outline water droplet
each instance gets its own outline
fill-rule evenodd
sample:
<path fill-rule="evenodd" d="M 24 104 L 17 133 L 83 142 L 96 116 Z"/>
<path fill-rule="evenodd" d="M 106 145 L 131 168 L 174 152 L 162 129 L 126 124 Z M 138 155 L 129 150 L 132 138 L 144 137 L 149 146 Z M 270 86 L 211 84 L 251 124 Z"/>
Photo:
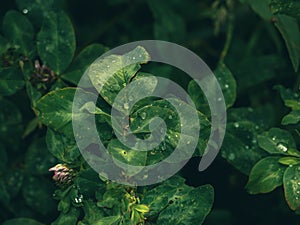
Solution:
<path fill-rule="evenodd" d="M 75 203 L 80 204 L 78 203 L 82 203 L 83 199 L 83 195 L 81 194 L 79 195 L 76 197 L 75 196 L 75 200 L 74 198 Z"/>
<path fill-rule="evenodd" d="M 146 119 L 147 115 L 145 112 L 142 112 L 140 115 L 143 120 Z"/>
<path fill-rule="evenodd" d="M 247 145 L 244 147 L 247 149 L 249 149 L 249 146 Z"/>
<path fill-rule="evenodd" d="M 274 142 L 276 140 L 276 136 L 275 135 L 272 139 Z"/>
<path fill-rule="evenodd" d="M 108 65 L 105 67 L 110 68 L 110 66 Z"/>
<path fill-rule="evenodd" d="M 115 63 L 116 61 L 117 60 L 112 60 L 112 63 Z"/>
<path fill-rule="evenodd" d="M 224 85 L 226 89 L 230 87 L 228 86 L 230 85 L 226 84 Z"/>
<path fill-rule="evenodd" d="M 222 99 L 221 97 L 220 97 L 216 100 L 220 102 Z"/>
<path fill-rule="evenodd" d="M 255 129 L 258 130 L 259 128 L 258 124 L 257 126 L 256 124 Z"/>
<path fill-rule="evenodd" d="M 189 141 L 187 141 L 187 145 L 188 145 L 192 142 Z"/>
<path fill-rule="evenodd" d="M 134 60 L 137 58 L 133 57 L 131 58 Z"/>
<path fill-rule="evenodd" d="M 230 153 L 228 157 L 229 160 L 234 160 L 235 159 L 235 155 L 232 153 Z"/>
<path fill-rule="evenodd" d="M 239 123 L 237 122 L 235 122 L 234 125 L 235 128 L 238 128 L 239 127 Z"/>
<path fill-rule="evenodd" d="M 300 182 L 299 182 L 296 184 L 300 185 Z"/>
<path fill-rule="evenodd" d="M 140 53 L 139 57 L 141 58 L 142 56 Z"/>
<path fill-rule="evenodd" d="M 124 103 L 124 105 L 123 106 L 125 110 L 128 110 L 129 108 L 129 104 L 128 103 Z"/>
<path fill-rule="evenodd" d="M 288 148 L 282 143 L 278 143 L 277 146 L 277 147 L 280 151 L 287 152 Z"/>
<path fill-rule="evenodd" d="M 30 11 L 26 8 L 24 8 L 22 11 L 23 14 L 26 14 Z"/>
<path fill-rule="evenodd" d="M 173 118 L 172 115 L 168 115 L 170 116 L 167 118 L 172 119 Z"/>

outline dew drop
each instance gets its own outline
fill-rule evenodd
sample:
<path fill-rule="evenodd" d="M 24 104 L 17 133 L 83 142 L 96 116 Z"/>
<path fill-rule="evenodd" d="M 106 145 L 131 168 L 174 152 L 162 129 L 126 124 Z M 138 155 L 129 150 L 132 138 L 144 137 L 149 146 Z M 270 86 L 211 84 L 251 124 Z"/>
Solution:
<path fill-rule="evenodd" d="M 112 63 L 115 63 L 116 61 L 117 60 L 112 60 Z"/>
<path fill-rule="evenodd" d="M 173 118 L 172 115 L 168 115 L 170 116 L 167 118 L 172 119 Z"/>
<path fill-rule="evenodd" d="M 278 143 L 277 146 L 277 147 L 280 151 L 287 152 L 288 148 L 282 143 Z"/>
<path fill-rule="evenodd" d="M 239 123 L 237 122 L 235 122 L 234 125 L 235 128 L 238 128 L 239 127 Z"/>
<path fill-rule="evenodd" d="M 249 149 L 249 146 L 247 145 L 244 147 L 247 149 Z"/>
<path fill-rule="evenodd" d="M 216 100 L 220 102 L 222 99 L 221 97 L 220 97 Z"/>
<path fill-rule="evenodd" d="M 227 90 L 229 87 L 229 86 L 230 85 L 226 84 L 224 85 Z"/>
<path fill-rule="evenodd" d="M 22 11 L 23 14 L 26 14 L 30 11 L 26 8 L 24 8 Z"/>
<path fill-rule="evenodd" d="M 137 58 L 133 57 L 131 58 L 134 60 Z"/>

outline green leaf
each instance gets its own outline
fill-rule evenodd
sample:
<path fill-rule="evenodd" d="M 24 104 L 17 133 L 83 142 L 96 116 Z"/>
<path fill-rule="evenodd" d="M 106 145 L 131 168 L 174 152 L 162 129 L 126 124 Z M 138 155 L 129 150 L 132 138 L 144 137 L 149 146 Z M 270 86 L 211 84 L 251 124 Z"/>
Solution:
<path fill-rule="evenodd" d="M 39 27 L 41 26 L 44 18 L 49 12 L 59 10 L 59 6 L 62 3 L 58 0 L 51 0 L 45 1 L 41 4 L 42 3 L 38 0 L 16 0 L 16 4 L 18 8 L 24 15 L 29 17 L 33 24 Z"/>
<path fill-rule="evenodd" d="M 57 219 L 53 222 L 52 221 L 51 225 L 77 225 L 78 218 L 80 213 L 76 208 L 71 208 L 69 212 L 65 214 L 63 213 L 61 213 Z"/>
<path fill-rule="evenodd" d="M 300 110 L 294 110 L 296 111 L 292 111 L 288 114 L 283 117 L 282 121 L 282 125 L 296 124 L 299 123 L 300 119 Z"/>
<path fill-rule="evenodd" d="M 38 52 L 44 64 L 48 66 L 57 74 L 63 73 L 70 64 L 73 58 L 75 50 L 75 36 L 72 24 L 68 16 L 63 12 L 49 12 L 45 18 L 41 30 L 38 34 L 37 39 L 37 46 Z"/>
<path fill-rule="evenodd" d="M 285 14 L 291 16 L 291 17 L 300 18 L 300 3 L 296 0 L 271 0 L 271 4 L 270 5 L 271 11 L 275 14 Z"/>
<path fill-rule="evenodd" d="M 287 202 L 289 206 L 292 210 L 296 210 L 300 208 L 300 172 L 299 174 L 300 169 L 300 165 L 295 165 L 287 168 L 284 174 L 283 180 L 284 186 L 285 197 Z"/>
<path fill-rule="evenodd" d="M 48 148 L 52 155 L 53 155 L 60 160 L 67 163 L 71 163 L 75 161 L 78 157 L 80 154 L 80 152 L 77 146 L 73 133 L 72 127 L 68 125 L 68 127 L 64 129 L 62 133 L 55 131 L 50 128 L 48 128 L 46 137 L 46 141 Z"/>
<path fill-rule="evenodd" d="M 124 145 L 118 140 L 116 139 L 112 139 L 114 140 L 111 140 L 108 146 L 108 151 L 114 159 L 115 163 L 127 172 L 125 173 L 133 175 L 139 172 L 139 170 L 135 168 L 131 170 L 130 166 L 141 166 L 141 167 L 146 165 L 147 155 L 147 151 L 140 151 L 133 149 L 131 149 Z"/>
<path fill-rule="evenodd" d="M 288 131 L 277 128 L 273 128 L 263 133 L 262 134 L 257 136 L 259 146 L 266 151 L 271 154 L 279 154 L 288 155 L 288 150 L 291 149 L 295 149 L 296 145 L 294 140 L 292 136 Z"/>
<path fill-rule="evenodd" d="M 183 40 L 184 37 L 186 32 L 185 29 L 185 22 L 181 16 L 177 14 L 177 10 L 173 9 L 175 8 L 171 2 L 169 2 L 169 3 L 156 0 L 148 0 L 147 2 L 151 11 L 152 11 L 155 20 L 154 21 L 154 33 L 155 39 L 164 40 L 175 41 L 179 41 Z"/>
<path fill-rule="evenodd" d="M 36 104 L 36 110 L 40 119 L 45 125 L 50 127 L 55 130 L 58 131 L 64 127 L 72 121 L 72 110 L 73 100 L 76 89 L 74 88 L 66 88 L 55 91 L 50 92 L 46 95 L 41 98 Z"/>
<path fill-rule="evenodd" d="M 142 200 L 141 199 L 141 203 L 148 205 L 150 207 L 150 211 L 146 214 L 149 217 L 157 216 L 163 209 L 167 207 L 176 194 L 176 193 L 185 192 L 183 191 L 187 192 L 192 188 L 184 184 L 185 180 L 181 177 L 179 176 L 175 176 L 163 182 L 163 183 L 157 186 L 146 192 Z"/>
<path fill-rule="evenodd" d="M 262 158 L 267 154 L 259 148 L 257 144 L 256 136 L 259 131 L 259 126 L 249 121 L 240 121 L 238 122 L 229 122 L 227 125 L 227 129 L 221 150 L 221 154 L 223 158 L 224 158 L 231 164 L 240 171 L 248 175 L 253 166 Z"/>
<path fill-rule="evenodd" d="M 1 107 L 0 114 L 0 139 L 2 144 L 9 146 L 10 149 L 18 149 L 23 127 L 22 126 L 22 117 L 21 113 L 17 107 L 14 103 L 3 98 L 1 99 L 0 100 L 0 109 Z"/>
<path fill-rule="evenodd" d="M 110 217 L 105 217 L 98 220 L 93 223 L 93 225 L 112 225 L 114 224 L 120 220 L 120 216 L 108 216 Z"/>
<path fill-rule="evenodd" d="M 35 220 L 27 218 L 16 218 L 14 219 L 8 220 L 3 223 L 2 225 L 43 225 L 42 223 L 38 222 Z"/>
<path fill-rule="evenodd" d="M 300 164 L 300 159 L 295 157 L 283 157 L 279 159 L 278 162 L 284 165 L 289 165 L 287 166 L 292 165 Z"/>
<path fill-rule="evenodd" d="M 285 15 L 276 15 L 275 27 L 276 26 L 277 27 L 283 38 L 287 47 L 292 64 L 295 71 L 296 72 L 298 71 L 300 59 L 300 32 L 298 23 L 296 19 L 292 17 Z"/>
<path fill-rule="evenodd" d="M 295 124 L 299 123 L 300 119 L 300 106 L 299 104 L 300 100 L 299 93 L 293 91 L 282 86 L 275 86 L 275 89 L 279 91 L 282 99 L 287 107 L 291 108 L 292 111 L 290 113 L 283 117 L 282 122 L 280 122 L 284 125 Z"/>
<path fill-rule="evenodd" d="M 110 55 L 100 60 L 98 60 L 90 66 L 89 71 L 89 77 L 91 81 L 94 86 L 98 91 L 103 98 L 111 105 L 113 104 L 115 98 L 120 90 L 124 88 L 136 74 L 141 67 L 140 65 L 149 61 L 149 55 L 143 47 L 138 46 L 133 50 L 123 55 Z"/>
<path fill-rule="evenodd" d="M 50 181 L 39 177 L 30 176 L 26 181 L 23 186 L 22 189 L 22 193 L 25 201 L 27 205 L 31 207 L 31 208 L 44 215 L 49 215 L 49 213 L 54 212 L 56 207 L 55 201 L 52 198 L 52 194 L 54 190 L 54 187 Z M 40 188 L 35 188 L 38 187 Z"/>
<path fill-rule="evenodd" d="M 272 191 L 277 187 L 282 185 L 282 181 L 284 172 L 286 168 L 286 167 L 278 163 L 279 158 L 281 157 L 274 157 L 270 156 L 262 159 L 253 167 L 250 173 L 248 182 L 246 186 L 246 188 L 250 194 L 267 193 Z"/>
<path fill-rule="evenodd" d="M 231 107 L 234 103 L 236 99 L 236 89 L 237 87 L 236 82 L 231 72 L 225 64 L 219 64 L 217 68 L 215 69 L 214 73 L 216 77 L 218 80 L 219 84 L 221 87 L 225 100 L 227 108 Z"/>
<path fill-rule="evenodd" d="M 25 160 L 26 166 L 28 170 L 31 174 L 49 174 L 48 170 L 56 161 L 55 159 L 49 152 L 46 145 L 45 138 L 41 138 L 32 142 L 27 151 L 26 152 Z"/>
<path fill-rule="evenodd" d="M 3 31 L 5 36 L 9 41 L 11 43 L 12 47 L 16 48 L 18 51 L 28 56 L 34 52 L 34 44 L 33 40 L 34 34 L 34 30 L 32 25 L 28 19 L 17 11 L 11 10 L 6 13 L 3 20 Z"/>
<path fill-rule="evenodd" d="M 238 92 L 245 92 L 246 88 L 256 87 L 261 84 L 274 78 L 279 76 L 278 69 L 286 68 L 285 63 L 279 55 L 275 54 L 266 54 L 262 55 L 258 55 L 252 56 L 254 55 L 246 56 L 242 55 L 239 57 L 233 58 L 232 62 L 227 64 L 232 68 L 232 72 L 235 76 L 237 83 Z M 235 51 L 240 51 L 241 47 L 235 46 L 238 49 Z M 239 61 L 237 64 L 237 60 Z M 273 66 L 276 65 L 276 67 Z M 247 46 L 242 46 L 245 47 Z"/>
<path fill-rule="evenodd" d="M 186 193 L 179 193 L 174 196 L 173 202 L 171 202 L 169 206 L 160 213 L 157 220 L 157 224 L 169 224 L 180 225 L 184 224 L 188 225 L 193 224 L 202 224 L 205 218 L 210 211 L 213 203 L 214 198 L 214 194 L 213 187 L 209 185 L 204 185 L 191 190 Z"/>
<path fill-rule="evenodd" d="M 231 72 L 225 64 L 218 64 L 217 68 L 214 71 L 214 75 L 217 79 L 219 85 L 223 93 L 226 105 L 227 108 L 231 107 L 234 103 L 236 99 L 236 82 Z M 210 111 L 208 103 L 206 98 L 198 84 L 197 85 L 196 81 L 192 80 L 193 81 L 189 82 L 188 88 L 188 92 L 196 107 L 199 110 L 206 115 L 210 115 Z"/>
<path fill-rule="evenodd" d="M 11 95 L 15 93 L 19 90 L 23 88 L 24 84 L 25 84 L 22 73 L 17 69 L 15 68 L 3 68 L 5 69 L 0 69 L 0 95 L 6 96 Z"/>
<path fill-rule="evenodd" d="M 72 83 L 73 84 L 77 85 L 79 81 L 88 67 L 92 63 L 106 51 L 108 50 L 107 48 L 100 44 L 91 44 L 82 50 L 75 59 L 65 73 L 61 75 L 62 79 L 63 79 Z"/>
<path fill-rule="evenodd" d="M 244 3 L 248 4 L 253 10 L 254 11 L 260 16 L 264 19 L 269 21 L 272 16 L 272 14 L 269 7 L 270 0 L 239 0 L 242 1 Z"/>
<path fill-rule="evenodd" d="M 0 36 L 0 55 L 7 51 L 9 47 L 9 44 L 7 40 L 1 35 Z"/>

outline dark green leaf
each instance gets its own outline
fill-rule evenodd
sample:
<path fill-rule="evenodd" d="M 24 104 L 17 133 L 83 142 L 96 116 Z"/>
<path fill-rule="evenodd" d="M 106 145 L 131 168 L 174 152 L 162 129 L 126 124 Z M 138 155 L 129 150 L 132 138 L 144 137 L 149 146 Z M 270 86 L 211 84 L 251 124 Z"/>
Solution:
<path fill-rule="evenodd" d="M 52 198 L 52 194 L 54 190 L 54 188 L 51 182 L 47 180 L 32 176 L 30 176 L 25 183 L 22 189 L 22 193 L 26 204 L 38 212 L 44 215 L 47 215 L 55 210 L 56 206 L 55 207 L 55 202 Z"/>
<path fill-rule="evenodd" d="M 296 19 L 292 17 L 285 15 L 276 15 L 276 20 L 275 25 L 278 29 L 282 36 L 286 44 L 293 67 L 295 71 L 298 71 L 300 60 L 300 32 L 298 23 Z"/>
<path fill-rule="evenodd" d="M 295 165 L 287 168 L 284 174 L 283 180 L 284 186 L 285 197 L 287 202 L 289 206 L 292 210 L 296 210 L 300 208 L 300 172 L 299 174 L 300 169 L 300 165 Z"/>
<path fill-rule="evenodd" d="M 210 211 L 214 200 L 214 192 L 212 186 L 208 185 L 204 185 L 206 186 L 201 186 L 191 190 L 186 193 L 181 193 L 175 194 L 173 201 L 169 206 L 160 213 L 157 220 L 157 224 L 168 225 L 166 224 L 182 225 L 199 224 L 199 225 L 203 223 L 205 218 Z"/>
<path fill-rule="evenodd" d="M 1 35 L 0 36 L 0 55 L 8 50 L 9 46 L 9 44 L 7 40 Z"/>
<path fill-rule="evenodd" d="M 268 20 L 272 17 L 272 14 L 269 7 L 269 4 L 271 0 L 239 0 L 242 1 L 244 3 L 248 4 L 256 13 L 260 15 L 263 19 Z"/>
<path fill-rule="evenodd" d="M 72 110 L 73 100 L 76 89 L 74 88 L 66 88 L 59 90 L 50 92 L 39 100 L 36 105 L 36 109 L 38 113 L 40 119 L 45 125 L 50 127 L 55 130 L 58 131 L 64 127 L 72 121 Z"/>
<path fill-rule="evenodd" d="M 299 93 L 295 92 L 292 91 L 292 90 L 284 88 L 283 86 L 276 86 L 275 89 L 279 91 L 282 99 L 287 107 L 291 108 L 292 111 L 288 114 L 282 119 L 282 124 L 285 125 L 291 124 L 295 124 L 299 123 L 300 119 L 300 106 L 299 104 L 300 100 Z"/>
<path fill-rule="evenodd" d="M 270 3 L 271 11 L 275 14 L 285 14 L 291 16 L 291 17 L 300 18 L 300 3 L 296 0 L 271 0 L 271 5 Z"/>
<path fill-rule="evenodd" d="M 16 48 L 18 51 L 28 56 L 32 53 L 34 52 L 34 44 L 33 40 L 34 34 L 34 30 L 32 25 L 28 19 L 17 11 L 12 10 L 7 12 L 3 20 L 3 31 L 5 36 L 9 41 L 11 43 L 12 47 Z"/>
<path fill-rule="evenodd" d="M 44 18 L 49 12 L 59 10 L 59 5 L 61 5 L 61 1 L 57 0 L 49 0 L 45 1 L 42 3 L 38 0 L 16 0 L 16 3 L 18 8 L 24 15 L 29 17 L 33 23 L 35 25 L 39 27 L 41 26 Z"/>
<path fill-rule="evenodd" d="M 283 117 L 282 122 L 283 125 L 295 124 L 299 123 L 300 119 L 300 110 L 294 110 L 296 111 L 291 111 L 290 113 Z"/>
<path fill-rule="evenodd" d="M 43 225 L 42 223 L 38 222 L 35 220 L 27 218 L 14 218 L 16 219 L 12 219 L 4 222 L 2 225 Z"/>
<path fill-rule="evenodd" d="M 282 184 L 283 175 L 286 168 L 286 167 L 282 165 L 277 161 L 281 158 L 279 157 L 266 157 L 259 161 L 252 169 L 250 173 L 248 182 L 246 186 L 247 189 L 250 194 L 267 193 L 273 191 L 274 189 Z"/>
<path fill-rule="evenodd" d="M 66 72 L 61 77 L 65 80 L 77 85 L 79 81 L 90 64 L 92 63 L 106 51 L 108 50 L 107 48 L 102 45 L 98 44 L 91 44 L 82 50 L 75 59 L 70 66 Z"/>
<path fill-rule="evenodd" d="M 234 103 L 236 99 L 236 82 L 231 72 L 226 65 L 220 63 L 214 72 L 215 75 L 218 80 L 219 84 L 221 87 L 225 100 L 227 108 L 231 107 Z"/>
<path fill-rule="evenodd" d="M 260 135 L 257 136 L 259 146 L 266 151 L 271 154 L 281 154 L 288 155 L 288 150 L 291 149 L 295 149 L 296 145 L 294 140 L 292 136 L 288 131 L 277 128 L 273 128 L 268 131 L 265 132 Z"/>
<path fill-rule="evenodd" d="M 23 127 L 22 126 L 22 116 L 19 110 L 15 104 L 3 98 L 0 101 L 0 137 L 1 143 L 6 145 L 10 147 L 12 149 L 18 149 L 19 143 L 19 141 L 21 137 Z"/>
<path fill-rule="evenodd" d="M 149 0 L 147 2 L 153 14 L 155 20 L 154 23 L 154 34 L 155 38 L 160 40 L 179 41 L 183 39 L 185 35 L 185 23 L 182 17 L 179 15 L 177 13 L 173 8 L 173 6 L 171 2 L 169 2 L 169 3 L 156 0 Z"/>
<path fill-rule="evenodd" d="M 77 159 L 80 154 L 80 152 L 78 149 L 73 133 L 72 127 L 70 126 L 69 126 L 64 129 L 62 133 L 55 131 L 50 128 L 48 128 L 47 133 L 46 140 L 49 151 L 57 158 L 62 161 L 68 163 L 70 163 Z"/>
<path fill-rule="evenodd" d="M 80 212 L 76 209 L 75 208 L 71 208 L 71 210 L 67 213 L 66 214 L 62 213 L 59 216 L 51 225 L 76 225 L 77 223 Z"/>
<path fill-rule="evenodd" d="M 227 125 L 227 129 L 221 150 L 222 157 L 226 159 L 226 160 L 240 171 L 248 175 L 251 169 L 260 159 L 266 155 L 258 146 L 256 136 L 259 130 L 259 126 L 249 121 L 238 121 L 240 122 L 228 123 Z"/>
<path fill-rule="evenodd" d="M 38 34 L 37 39 L 37 46 L 38 52 L 44 64 L 50 67 L 56 74 L 60 74 L 64 72 L 71 62 L 75 51 L 75 36 L 72 24 L 68 16 L 63 12 L 49 12 L 45 18 L 41 30 Z"/>
<path fill-rule="evenodd" d="M 26 152 L 25 161 L 28 171 L 33 174 L 47 174 L 49 169 L 56 161 L 55 159 L 49 152 L 46 145 L 45 138 L 40 138 L 42 139 L 38 139 L 31 144 Z"/>
<path fill-rule="evenodd" d="M 22 73 L 17 69 L 13 68 L 8 68 L 6 69 L 0 69 L 0 95 L 4 95 L 4 96 L 13 94 L 19 90 L 22 89 L 25 83 L 23 77 Z"/>

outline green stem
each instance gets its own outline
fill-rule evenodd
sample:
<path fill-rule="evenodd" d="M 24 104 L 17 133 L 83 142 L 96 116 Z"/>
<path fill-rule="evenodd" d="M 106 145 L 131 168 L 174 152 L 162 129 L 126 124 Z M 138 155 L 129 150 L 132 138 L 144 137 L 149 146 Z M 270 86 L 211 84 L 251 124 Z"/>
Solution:
<path fill-rule="evenodd" d="M 232 11 L 232 10 L 229 11 L 228 26 L 226 34 L 226 40 L 222 51 L 220 55 L 220 63 L 223 63 L 225 58 L 228 53 L 228 51 L 230 47 L 232 40 L 234 28 L 234 15 Z"/>
<path fill-rule="evenodd" d="M 300 89 L 300 73 L 299 70 L 296 74 L 297 78 L 296 79 L 295 84 L 293 88 L 294 93 L 295 92 L 298 92 Z"/>

